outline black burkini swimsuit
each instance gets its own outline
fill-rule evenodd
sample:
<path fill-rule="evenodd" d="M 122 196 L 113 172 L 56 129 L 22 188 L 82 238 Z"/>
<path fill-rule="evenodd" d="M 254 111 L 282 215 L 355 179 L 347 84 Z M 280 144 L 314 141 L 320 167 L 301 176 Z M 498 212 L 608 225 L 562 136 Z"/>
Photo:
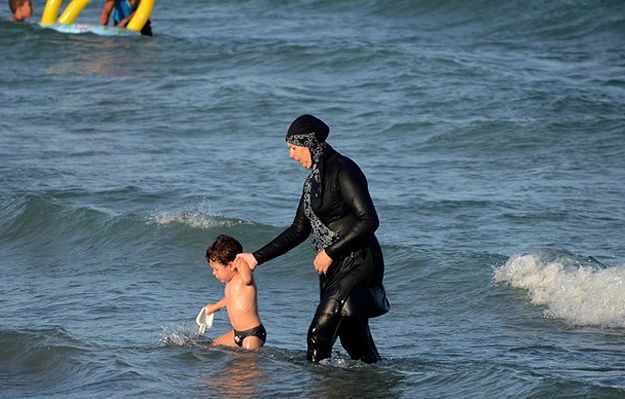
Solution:
<path fill-rule="evenodd" d="M 241 331 L 234 330 L 234 342 L 240 347 L 242 347 L 243 341 L 246 337 L 251 336 L 255 336 L 259 338 L 264 344 L 266 340 L 266 331 L 262 323 L 258 326 L 247 330 Z"/>
<path fill-rule="evenodd" d="M 326 253 L 334 260 L 325 275 L 320 275 L 320 301 L 308 331 L 308 347 L 307 358 L 315 362 L 330 357 L 333 344 L 338 337 L 352 359 L 357 359 L 369 363 L 379 361 L 380 357 L 369 330 L 368 319 L 380 316 L 388 312 L 390 306 L 387 300 L 383 284 L 384 264 L 382 252 L 374 233 L 378 226 L 379 221 L 369 193 L 365 176 L 355 163 L 326 145 L 319 167 L 319 182 L 311 173 L 311 179 L 307 179 L 294 221 L 288 228 L 266 245 L 253 253 L 259 265 L 280 256 L 306 240 L 314 229 L 312 220 L 306 215 L 306 208 L 310 206 L 321 223 L 329 228 L 325 231 L 321 225 L 318 241 L 329 240 L 329 245 L 324 246 Z M 306 192 L 309 180 L 311 184 L 309 199 Z M 339 238 L 332 237 L 334 232 Z"/>

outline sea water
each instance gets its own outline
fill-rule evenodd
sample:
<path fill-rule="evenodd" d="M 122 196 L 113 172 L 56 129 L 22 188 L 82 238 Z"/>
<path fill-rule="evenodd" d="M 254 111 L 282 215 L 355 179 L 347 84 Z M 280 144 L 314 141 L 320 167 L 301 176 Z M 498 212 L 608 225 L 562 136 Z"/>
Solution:
<path fill-rule="evenodd" d="M 33 23 L 11 24 L 6 5 L 0 11 L 0 397 L 112 398 L 119 397 L 441 398 L 625 398 L 625 3 L 614 1 L 497 2 L 493 1 L 247 1 L 189 2 L 157 2 L 152 19 L 154 38 L 62 34 L 36 25 L 45 4 L 36 0 Z M 234 235 L 251 252 L 290 225 L 307 171 L 288 158 L 283 135 L 292 119 L 303 113 L 314 113 L 331 125 L 330 143 L 362 167 L 381 221 L 377 232 L 386 260 L 385 284 L 392 307 L 387 315 L 371 320 L 371 330 L 384 361 L 373 366 L 352 361 L 337 343 L 332 359 L 315 366 L 305 361 L 306 331 L 319 297 L 309 242 L 257 269 L 260 315 L 269 333 L 265 348 L 255 353 L 209 348 L 210 339 L 229 330 L 226 313 L 216 315 L 214 328 L 198 337 L 194 319 L 201 306 L 221 298 L 223 286 L 212 277 L 203 255 L 208 244 L 220 233 Z M 79 16 L 78 23 L 98 23 L 100 5 L 93 3 Z"/>

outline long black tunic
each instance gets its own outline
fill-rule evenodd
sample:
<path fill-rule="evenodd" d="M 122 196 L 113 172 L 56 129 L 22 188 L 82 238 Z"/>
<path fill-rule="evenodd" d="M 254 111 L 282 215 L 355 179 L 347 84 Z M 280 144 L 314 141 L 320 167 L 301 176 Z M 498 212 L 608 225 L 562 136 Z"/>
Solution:
<path fill-rule="evenodd" d="M 384 263 L 381 249 L 374 233 L 380 223 L 369 193 L 366 178 L 356 163 L 335 151 L 328 145 L 320 162 L 321 188 L 312 199 L 312 209 L 320 220 L 341 238 L 325 249 L 327 254 L 333 261 L 326 274 L 320 276 L 320 302 L 318 312 L 333 314 L 340 311 L 343 316 L 376 317 L 388 312 L 389 306 L 383 286 Z M 311 232 L 311 224 L 304 211 L 304 197 L 302 194 L 295 217 L 291 225 L 265 246 L 253 253 L 259 264 L 266 262 L 287 252 L 307 239 Z"/>

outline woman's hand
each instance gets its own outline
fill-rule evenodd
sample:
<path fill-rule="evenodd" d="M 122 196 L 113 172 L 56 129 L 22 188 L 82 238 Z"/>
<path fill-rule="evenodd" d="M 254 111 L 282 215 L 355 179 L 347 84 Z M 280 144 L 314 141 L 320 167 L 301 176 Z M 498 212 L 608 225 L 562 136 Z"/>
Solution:
<path fill-rule="evenodd" d="M 244 257 L 236 257 L 233 263 L 235 269 L 239 272 L 239 276 L 241 281 L 244 285 L 250 285 L 253 283 L 253 279 L 252 275 L 253 271 L 249 266 Z"/>
<path fill-rule="evenodd" d="M 332 263 L 334 261 L 326 254 L 325 250 L 321 250 L 316 256 L 313 263 L 315 270 L 320 274 L 325 274 Z"/>
<path fill-rule="evenodd" d="M 252 270 L 253 271 L 256 267 L 258 263 L 258 262 L 252 253 L 239 253 L 241 254 L 237 254 L 236 259 L 240 259 L 247 263 L 251 271 Z"/>

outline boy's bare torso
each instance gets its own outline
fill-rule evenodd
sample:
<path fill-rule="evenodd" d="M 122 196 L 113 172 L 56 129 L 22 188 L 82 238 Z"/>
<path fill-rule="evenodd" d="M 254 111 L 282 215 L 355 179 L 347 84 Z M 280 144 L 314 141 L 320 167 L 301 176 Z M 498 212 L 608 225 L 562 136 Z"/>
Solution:
<path fill-rule="evenodd" d="M 225 286 L 224 295 L 226 302 L 226 308 L 233 330 L 242 331 L 256 327 L 261 324 L 257 309 L 257 291 L 255 282 L 249 285 L 244 284 L 237 273 Z"/>

